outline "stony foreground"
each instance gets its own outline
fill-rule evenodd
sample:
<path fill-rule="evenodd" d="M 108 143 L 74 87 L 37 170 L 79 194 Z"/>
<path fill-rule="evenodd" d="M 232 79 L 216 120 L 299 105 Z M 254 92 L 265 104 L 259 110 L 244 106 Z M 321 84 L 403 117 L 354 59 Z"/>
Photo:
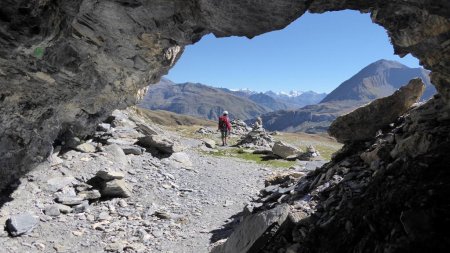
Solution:
<path fill-rule="evenodd" d="M 210 243 L 226 237 L 230 232 L 230 224 L 234 224 L 239 216 L 235 216 L 253 199 L 257 197 L 259 190 L 264 187 L 264 179 L 275 169 L 268 169 L 256 164 L 230 158 L 223 158 L 204 155 L 200 148 L 204 149 L 202 141 L 182 138 L 166 132 L 157 135 L 174 141 L 183 151 L 163 156 L 159 153 L 142 152 L 142 148 L 131 143 L 143 133 L 134 130 L 140 128 L 124 114 L 119 112 L 111 125 L 105 124 L 100 125 L 96 140 L 102 141 L 101 136 L 110 136 L 107 140 L 110 144 L 101 145 L 94 141 L 76 145 L 75 149 L 52 156 L 52 160 L 44 163 L 23 178 L 6 203 L 0 208 L 0 223 L 5 224 L 6 220 L 15 215 L 20 215 L 13 223 L 23 234 L 9 234 L 6 230 L 0 232 L 1 252 L 200 252 L 207 252 Z M 107 181 L 116 180 L 123 180 L 123 188 L 116 187 L 111 198 L 100 189 L 101 196 L 86 183 L 96 175 Z"/>

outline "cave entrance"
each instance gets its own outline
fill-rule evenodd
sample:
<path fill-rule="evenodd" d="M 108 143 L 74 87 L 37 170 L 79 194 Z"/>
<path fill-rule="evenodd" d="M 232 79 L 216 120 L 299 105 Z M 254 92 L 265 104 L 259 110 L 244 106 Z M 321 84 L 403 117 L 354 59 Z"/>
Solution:
<path fill-rule="evenodd" d="M 307 13 L 282 30 L 270 32 L 250 39 L 240 37 L 216 38 L 212 35 L 208 35 L 194 45 L 188 46 L 178 62 L 162 82 L 166 84 L 172 82 L 180 84 L 175 88 L 169 85 L 164 88 L 150 87 L 149 94 L 141 105 L 145 108 L 167 110 L 211 120 L 216 120 L 223 110 L 229 110 L 232 118 L 252 121 L 255 117 L 262 115 L 267 129 L 273 131 L 317 133 L 326 132 L 327 127 L 336 117 L 372 100 L 392 94 L 399 87 L 407 84 L 410 79 L 419 76 L 430 86 L 430 90 L 426 95 L 426 99 L 436 92 L 429 79 L 429 72 L 421 68 L 417 59 L 410 55 L 400 58 L 395 53 L 384 28 L 373 24 L 369 14 L 362 14 L 356 11 L 340 11 L 321 14 Z M 225 93 L 242 98 L 236 101 Z M 214 89 L 219 90 L 220 94 L 215 93 Z M 158 103 L 164 99 L 164 105 Z M 289 112 L 276 113 L 284 110 Z"/>

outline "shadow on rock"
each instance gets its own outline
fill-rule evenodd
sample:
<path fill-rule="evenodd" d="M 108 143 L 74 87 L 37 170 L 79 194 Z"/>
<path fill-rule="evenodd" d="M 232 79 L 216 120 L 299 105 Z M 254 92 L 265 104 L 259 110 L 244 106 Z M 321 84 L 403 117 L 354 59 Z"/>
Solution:
<path fill-rule="evenodd" d="M 218 241 L 229 237 L 237 226 L 241 223 L 244 213 L 240 212 L 236 214 L 227 219 L 228 222 L 224 225 L 221 228 L 210 231 L 212 235 L 210 239 L 210 243 L 214 243 Z"/>

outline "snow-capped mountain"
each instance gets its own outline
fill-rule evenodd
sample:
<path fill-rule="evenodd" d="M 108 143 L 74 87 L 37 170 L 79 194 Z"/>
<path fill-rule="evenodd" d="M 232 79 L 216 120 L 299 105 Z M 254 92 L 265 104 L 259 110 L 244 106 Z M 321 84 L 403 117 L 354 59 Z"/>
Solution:
<path fill-rule="evenodd" d="M 253 91 L 247 88 L 243 89 L 231 89 L 221 88 L 225 91 L 233 94 L 239 96 L 248 98 L 253 101 L 259 104 L 269 108 L 273 110 L 288 109 L 297 109 L 306 105 L 317 104 L 328 94 L 324 93 L 318 93 L 311 91 L 302 91 L 292 90 L 288 92 L 273 92 L 275 91 L 259 92 Z"/>
<path fill-rule="evenodd" d="M 276 92 L 270 91 L 263 93 L 285 104 L 288 109 L 297 109 L 304 106 L 308 105 L 317 104 L 328 94 L 324 93 L 317 93 L 313 91 L 297 91 L 293 90 L 289 92 Z"/>
<path fill-rule="evenodd" d="M 279 96 L 296 97 L 297 97 L 303 94 L 305 92 L 301 91 L 292 90 L 288 92 L 278 92 L 274 94 L 277 94 Z"/>

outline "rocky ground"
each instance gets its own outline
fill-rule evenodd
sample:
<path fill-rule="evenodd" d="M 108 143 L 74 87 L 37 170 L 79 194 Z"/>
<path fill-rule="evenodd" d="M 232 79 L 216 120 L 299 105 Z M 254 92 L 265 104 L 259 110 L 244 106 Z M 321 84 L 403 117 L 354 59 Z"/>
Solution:
<path fill-rule="evenodd" d="M 450 224 L 448 199 L 450 174 L 448 169 L 449 159 L 449 136 L 450 126 L 449 111 L 438 96 L 425 103 L 411 104 L 419 98 L 423 90 L 423 86 L 419 80 L 412 80 L 409 85 L 397 91 L 391 96 L 378 100 L 358 109 L 334 122 L 335 126 L 330 129 L 330 135 L 345 141 L 344 147 L 324 166 L 296 179 L 295 174 L 273 177 L 266 182 L 260 198 L 254 201 L 251 208 L 247 207 L 241 222 L 227 239 L 219 241 L 211 252 L 216 253 L 247 252 L 252 253 L 339 252 L 448 252 L 450 245 L 450 235 L 447 228 Z M 397 113 L 392 110 L 392 123 L 379 121 L 382 115 L 388 117 L 385 107 L 386 103 L 398 109 Z M 441 110 L 437 117 L 435 113 L 437 109 Z"/>
<path fill-rule="evenodd" d="M 232 225 L 239 221 L 237 214 L 252 200 L 257 198 L 260 189 L 264 188 L 264 179 L 280 170 L 233 158 L 209 156 L 204 153 L 204 143 L 199 140 L 181 137 L 173 133 L 164 132 L 164 136 L 177 144 L 176 152 L 171 155 L 154 152 L 142 152 L 142 148 L 133 144 L 145 131 L 135 131 L 143 126 L 130 120 L 123 113 L 119 113 L 111 124 L 103 124 L 91 142 L 76 143 L 75 149 L 59 151 L 55 147 L 55 154 L 50 161 L 44 163 L 21 179 L 20 183 L 8 199 L 2 199 L 3 205 L 0 210 L 0 221 L 3 225 L 11 216 L 16 218 L 14 225 L 27 233 L 13 238 L 6 229 L 0 232 L 0 243 L 4 252 L 208 252 L 210 243 L 222 239 L 230 234 Z M 102 196 L 90 196 L 100 194 L 91 189 L 86 183 L 98 173 L 99 170 L 125 179 L 121 194 L 130 194 L 129 198 L 109 197 L 100 189 Z M 68 199 L 77 203 L 64 202 L 64 198 Z M 302 162 L 303 166 L 310 167 L 308 162 Z M 22 218 L 15 215 L 26 214 Z"/>

